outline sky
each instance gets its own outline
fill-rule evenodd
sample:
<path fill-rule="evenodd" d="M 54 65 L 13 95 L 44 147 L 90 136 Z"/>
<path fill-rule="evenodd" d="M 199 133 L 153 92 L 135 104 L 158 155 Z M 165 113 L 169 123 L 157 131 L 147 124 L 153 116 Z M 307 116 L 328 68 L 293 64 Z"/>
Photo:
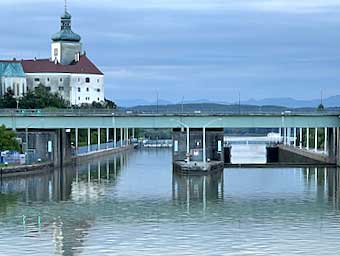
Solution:
<path fill-rule="evenodd" d="M 312 99 L 319 98 L 321 89 L 325 97 L 340 95 L 340 0 L 95 0 L 68 0 L 68 8 L 72 16 L 72 27 L 75 32 L 81 35 L 83 44 L 88 56 L 105 73 L 105 91 L 106 97 L 117 101 L 129 99 L 139 99 L 155 101 L 157 97 L 174 102 L 185 100 L 208 100 L 222 102 L 237 102 L 240 93 L 242 100 L 278 97 L 290 97 L 298 99 Z M 50 49 L 51 35 L 59 30 L 59 18 L 64 9 L 64 0 L 0 0 L 0 8 L 2 17 L 0 25 L 0 59 L 50 57 Z"/>

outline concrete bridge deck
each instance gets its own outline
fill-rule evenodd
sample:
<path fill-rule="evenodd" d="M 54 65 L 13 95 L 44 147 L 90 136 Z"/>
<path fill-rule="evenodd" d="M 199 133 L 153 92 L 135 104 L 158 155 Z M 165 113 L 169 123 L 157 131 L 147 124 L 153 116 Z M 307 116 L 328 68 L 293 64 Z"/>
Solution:
<path fill-rule="evenodd" d="M 23 129 L 27 128 L 34 129 L 53 129 L 76 128 L 80 129 L 91 128 L 179 128 L 185 125 L 191 128 L 203 128 L 201 127 L 212 128 L 279 128 L 284 127 L 307 128 L 340 127 L 340 113 L 336 112 L 288 113 L 257 113 L 227 114 L 180 114 L 176 113 L 160 114 L 147 114 L 125 113 L 108 111 L 98 112 L 74 111 L 50 112 L 41 110 L 29 111 L 19 111 L 4 111 L 0 112 L 0 123 L 11 129 Z"/>

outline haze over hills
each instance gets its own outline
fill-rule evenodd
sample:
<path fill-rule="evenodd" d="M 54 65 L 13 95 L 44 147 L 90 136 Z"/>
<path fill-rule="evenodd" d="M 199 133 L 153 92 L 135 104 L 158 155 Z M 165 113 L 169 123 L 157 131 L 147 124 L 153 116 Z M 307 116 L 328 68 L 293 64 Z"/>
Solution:
<path fill-rule="evenodd" d="M 321 101 L 320 99 L 304 100 L 299 100 L 292 98 L 267 98 L 258 100 L 254 99 L 250 99 L 245 101 L 241 101 L 242 105 L 273 106 L 281 106 L 291 108 L 314 108 L 318 106 Z M 132 99 L 126 100 L 120 99 L 122 100 L 116 100 L 116 103 L 121 107 L 129 107 L 127 108 L 139 106 L 157 105 L 157 101 L 150 101 L 142 99 Z M 235 102 L 229 102 L 213 101 L 205 99 L 201 99 L 197 100 L 184 100 L 183 103 L 186 104 L 199 104 L 203 103 L 216 104 L 221 104 L 226 105 L 235 104 Z M 340 95 L 330 97 L 326 98 L 323 101 L 324 106 L 330 108 L 336 107 L 340 107 Z M 183 102 L 173 102 L 162 99 L 158 99 L 158 105 L 167 105 L 177 104 L 181 105 Z"/>

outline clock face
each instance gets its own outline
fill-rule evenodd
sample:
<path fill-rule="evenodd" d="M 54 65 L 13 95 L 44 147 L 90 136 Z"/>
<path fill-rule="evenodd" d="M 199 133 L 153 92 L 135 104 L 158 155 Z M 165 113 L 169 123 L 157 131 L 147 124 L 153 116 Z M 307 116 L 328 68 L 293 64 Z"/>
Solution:
<path fill-rule="evenodd" d="M 54 56 L 57 57 L 58 55 L 58 49 L 56 47 L 54 50 Z"/>

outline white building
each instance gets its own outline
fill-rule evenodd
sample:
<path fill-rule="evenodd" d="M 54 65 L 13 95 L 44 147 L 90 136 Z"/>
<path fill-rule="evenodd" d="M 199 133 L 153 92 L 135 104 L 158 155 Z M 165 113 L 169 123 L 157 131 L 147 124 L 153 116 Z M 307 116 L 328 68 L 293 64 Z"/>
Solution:
<path fill-rule="evenodd" d="M 15 97 L 19 97 L 26 93 L 27 92 L 26 77 L 21 64 L 19 63 L 14 60 L 12 61 L 0 61 L 0 96 L 1 96 L 5 95 L 6 91 L 7 92 L 11 90 Z"/>
<path fill-rule="evenodd" d="M 83 103 L 91 104 L 93 102 L 104 102 L 104 75 L 91 61 L 82 50 L 81 37 L 72 31 L 71 26 L 71 15 L 65 10 L 64 14 L 61 18 L 61 27 L 60 31 L 52 36 L 51 51 L 51 57 L 47 59 L 38 59 L 15 61 L 0 62 L 5 63 L 10 66 L 15 66 L 18 70 L 21 65 L 22 74 L 17 77 L 13 77 L 14 81 L 6 82 L 0 91 L 0 95 L 4 95 L 4 90 L 13 84 L 15 95 L 19 97 L 26 93 L 28 90 L 32 90 L 39 85 L 43 85 L 48 88 L 51 92 L 58 92 L 65 100 L 69 101 L 71 105 L 80 105 Z M 0 65 L 0 80 L 3 76 L 2 74 Z M 18 82 L 20 86 L 17 87 Z"/>

